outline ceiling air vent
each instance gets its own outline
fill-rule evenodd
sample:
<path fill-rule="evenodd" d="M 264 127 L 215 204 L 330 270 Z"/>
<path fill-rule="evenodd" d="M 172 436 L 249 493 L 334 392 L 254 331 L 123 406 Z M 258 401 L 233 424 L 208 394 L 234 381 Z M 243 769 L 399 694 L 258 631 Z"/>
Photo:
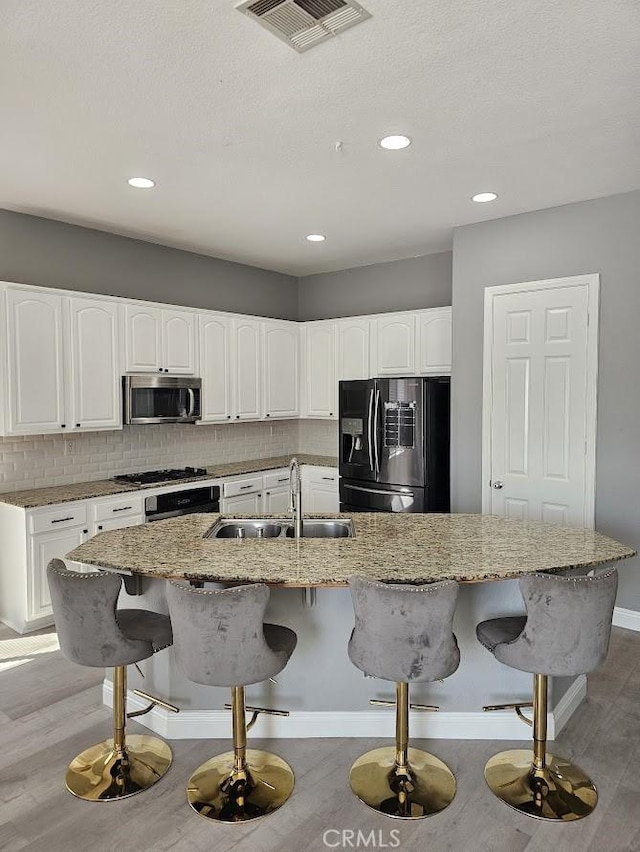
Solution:
<path fill-rule="evenodd" d="M 358 3 L 353 0 L 247 0 L 235 8 L 257 21 L 299 52 L 304 52 L 319 43 L 371 17 L 369 13 Z"/>

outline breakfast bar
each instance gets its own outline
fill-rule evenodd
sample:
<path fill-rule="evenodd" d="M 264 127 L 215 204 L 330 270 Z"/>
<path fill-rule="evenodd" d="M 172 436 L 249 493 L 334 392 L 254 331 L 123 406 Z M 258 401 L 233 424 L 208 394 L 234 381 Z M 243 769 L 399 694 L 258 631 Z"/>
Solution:
<path fill-rule="evenodd" d="M 67 554 L 68 561 L 123 573 L 132 591 L 131 578 L 139 578 L 136 597 L 129 602 L 123 589 L 121 604 L 167 612 L 164 580 L 189 581 L 197 585 L 263 583 L 273 587 L 266 619 L 289 627 L 298 633 L 298 648 L 276 684 L 268 682 L 248 688 L 250 703 L 290 710 L 289 719 L 271 715 L 259 721 L 257 736 L 383 736 L 389 725 L 384 710 L 369 708 L 369 700 L 390 698 L 385 683 L 360 676 L 348 660 L 346 649 L 354 620 L 347 580 L 355 574 L 383 582 L 422 584 L 448 579 L 462 583 L 453 627 L 462 653 L 459 670 L 442 684 L 416 685 L 415 700 L 440 705 L 440 714 L 417 714 L 412 724 L 416 736 L 516 739 L 526 737 L 527 730 L 512 713 L 481 714 L 482 705 L 528 698 L 531 678 L 523 672 L 506 669 L 481 650 L 475 638 L 475 624 L 487 617 L 524 611 L 516 578 L 532 572 L 584 571 L 631 557 L 635 551 L 593 530 L 570 528 L 487 515 L 361 513 L 305 516 L 305 522 L 322 519 L 336 523 L 352 522 L 353 537 L 292 539 L 282 532 L 275 538 L 206 538 L 223 516 L 194 514 L 132 528 L 104 532 Z M 180 706 L 181 713 L 169 716 L 158 709 L 140 721 L 168 737 L 228 736 L 225 690 L 200 687 L 184 679 L 169 650 L 146 663 L 144 682 L 132 670 L 131 685 L 159 695 Z M 551 690 L 550 735 L 564 724 L 586 693 L 586 679 L 555 678 Z M 285 527 L 292 519 L 273 515 L 261 520 Z M 105 682 L 105 700 L 110 701 L 109 683 Z M 251 520 L 226 515 L 224 521 Z M 130 707 L 136 707 L 136 698 L 130 695 Z"/>

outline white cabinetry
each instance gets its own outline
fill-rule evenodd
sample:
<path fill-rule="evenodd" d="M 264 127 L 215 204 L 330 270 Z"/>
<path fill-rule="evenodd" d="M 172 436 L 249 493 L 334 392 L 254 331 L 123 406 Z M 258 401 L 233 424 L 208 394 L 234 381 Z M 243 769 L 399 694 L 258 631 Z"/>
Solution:
<path fill-rule="evenodd" d="M 199 315 L 200 371 L 202 382 L 202 422 L 222 422 L 229 421 L 232 415 L 231 404 L 231 342 L 232 320 L 226 316 L 212 312 Z"/>
<path fill-rule="evenodd" d="M 281 469 L 264 474 L 263 509 L 265 513 L 273 514 L 275 513 L 287 515 L 290 503 L 289 478 L 289 471 L 286 469 Z"/>
<path fill-rule="evenodd" d="M 417 314 L 417 372 L 421 374 L 442 375 L 451 371 L 452 353 L 452 310 L 450 306 L 445 308 L 427 310 Z"/>
<path fill-rule="evenodd" d="M 125 363 L 126 371 L 131 373 L 148 372 L 164 372 L 175 374 L 193 375 L 196 371 L 196 314 L 188 310 L 165 309 L 157 305 L 136 303 L 125 305 L 125 348 L 126 354 Z"/>
<path fill-rule="evenodd" d="M 302 469 L 303 491 L 303 513 L 335 513 L 339 511 L 339 475 L 337 469 L 324 467 L 304 465 Z"/>
<path fill-rule="evenodd" d="M 300 409 L 299 402 L 298 351 L 299 336 L 298 323 L 269 321 L 263 324 L 263 336 L 264 346 L 263 371 L 265 410 L 265 416 L 277 418 L 298 417 Z"/>
<path fill-rule="evenodd" d="M 85 430 L 118 429 L 121 425 L 120 386 L 120 342 L 117 301 L 107 298 L 58 295 L 35 288 L 7 287 L 4 292 L 6 337 L 0 339 L 0 363 L 4 362 L 4 426 L 0 431 L 5 435 Z"/>
<path fill-rule="evenodd" d="M 263 410 L 261 388 L 261 322 L 248 318 L 238 318 L 233 321 L 232 358 L 232 379 L 234 419 L 239 420 L 255 420 L 261 418 Z"/>
<path fill-rule="evenodd" d="M 62 559 L 66 553 L 74 549 L 88 539 L 88 528 L 81 526 L 54 530 L 30 536 L 29 575 L 29 586 L 27 622 L 39 622 L 45 619 L 48 623 L 53 621 L 53 616 L 46 571 L 49 562 L 55 558 Z"/>
<path fill-rule="evenodd" d="M 340 320 L 337 324 L 337 380 L 357 380 L 370 378 L 370 356 L 369 351 L 370 329 L 370 319 L 355 319 Z"/>
<path fill-rule="evenodd" d="M 404 376 L 413 375 L 415 371 L 415 353 L 416 319 L 414 313 L 384 314 L 373 320 L 374 338 L 373 350 L 375 354 L 373 376 Z"/>
<path fill-rule="evenodd" d="M 143 496 L 137 493 L 133 493 L 102 500 L 96 500 L 91 507 L 91 521 L 89 529 L 91 536 L 104 531 L 126 528 L 132 526 L 143 524 L 145 521 L 143 501 Z"/>
<path fill-rule="evenodd" d="M 70 421 L 66 426 L 77 429 L 117 429 L 122 424 L 120 382 L 121 373 L 120 358 L 120 341 L 117 302 L 110 300 L 100 300 L 72 296 L 68 301 L 70 361 L 68 392 L 70 399 Z"/>
<path fill-rule="evenodd" d="M 331 321 L 305 323 L 303 338 L 304 359 L 305 417 L 337 418 L 337 406 L 336 351 L 336 323 Z"/>

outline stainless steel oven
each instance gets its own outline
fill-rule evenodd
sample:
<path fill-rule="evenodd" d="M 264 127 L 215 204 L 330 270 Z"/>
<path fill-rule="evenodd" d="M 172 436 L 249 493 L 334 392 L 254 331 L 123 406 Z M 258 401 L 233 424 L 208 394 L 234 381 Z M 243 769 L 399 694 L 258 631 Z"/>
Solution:
<path fill-rule="evenodd" d="M 136 374 L 123 376 L 123 398 L 124 410 L 123 415 L 125 424 L 190 423 L 194 423 L 201 419 L 201 379 L 192 377 Z"/>
<path fill-rule="evenodd" d="M 150 496 L 145 499 L 145 518 L 146 522 L 156 521 L 193 513 L 210 513 L 219 512 L 220 486 L 200 486 L 188 489 Z"/>

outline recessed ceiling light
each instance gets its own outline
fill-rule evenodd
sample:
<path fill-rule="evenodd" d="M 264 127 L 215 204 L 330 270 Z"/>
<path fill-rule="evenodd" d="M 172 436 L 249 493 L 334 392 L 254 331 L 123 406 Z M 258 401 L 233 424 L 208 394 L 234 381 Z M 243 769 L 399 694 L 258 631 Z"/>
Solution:
<path fill-rule="evenodd" d="M 311 242 L 322 242 L 326 240 L 326 236 L 321 234 L 310 234 L 306 236 L 306 239 Z"/>
<path fill-rule="evenodd" d="M 481 192 L 473 196 L 471 200 L 477 203 L 484 203 L 493 201 L 497 199 L 498 195 L 493 192 Z"/>
<path fill-rule="evenodd" d="M 138 188 L 151 188 L 155 186 L 155 182 L 151 179 L 143 177 L 133 177 L 128 179 L 128 184 L 133 187 Z"/>
<path fill-rule="evenodd" d="M 399 150 L 408 147 L 411 143 L 411 139 L 404 135 L 391 135 L 383 138 L 379 141 L 380 148 L 381 147 L 388 150 Z"/>

